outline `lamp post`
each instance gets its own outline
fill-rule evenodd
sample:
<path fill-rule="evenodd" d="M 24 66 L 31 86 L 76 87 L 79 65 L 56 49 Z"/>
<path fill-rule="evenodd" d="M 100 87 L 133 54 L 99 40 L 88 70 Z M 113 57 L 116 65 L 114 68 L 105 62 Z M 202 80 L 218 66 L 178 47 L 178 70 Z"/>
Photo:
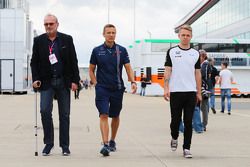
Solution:
<path fill-rule="evenodd" d="M 149 39 L 151 39 L 152 34 L 148 29 L 147 32 L 149 35 Z"/>
<path fill-rule="evenodd" d="M 206 28 L 205 29 L 206 33 L 205 31 L 205 36 L 207 39 L 208 27 L 208 22 L 206 20 L 205 24 Z"/>
<path fill-rule="evenodd" d="M 149 55 L 147 60 L 148 62 L 146 63 L 151 64 L 149 63 L 153 61 L 151 61 L 152 57 L 152 43 L 150 40 L 150 46 Z M 149 39 L 151 40 L 152 33 L 148 30 L 147 29 L 148 36 L 149 34 Z"/>
<path fill-rule="evenodd" d="M 108 0 L 108 23 L 110 23 L 110 0 Z"/>
<path fill-rule="evenodd" d="M 132 2 L 134 2 L 133 7 L 133 11 L 134 9 L 133 14 L 133 22 L 134 20 L 133 27 L 133 32 L 134 30 L 133 34 L 133 38 L 135 39 L 133 39 L 135 43 L 136 38 L 135 34 L 136 30 L 136 6 L 135 2 L 136 4 L 135 0 Z"/>
<path fill-rule="evenodd" d="M 133 51 L 133 57 L 136 57 L 135 54 L 136 56 L 135 52 L 136 52 L 135 48 L 136 50 L 136 41 L 135 43 L 136 37 L 136 4 L 135 0 L 133 0 L 133 46 L 134 44 Z"/>

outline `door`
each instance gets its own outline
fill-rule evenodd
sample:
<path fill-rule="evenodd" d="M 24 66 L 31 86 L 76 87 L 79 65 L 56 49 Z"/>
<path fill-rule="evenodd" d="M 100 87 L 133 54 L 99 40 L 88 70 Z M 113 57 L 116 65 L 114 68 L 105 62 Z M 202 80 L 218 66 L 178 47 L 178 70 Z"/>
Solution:
<path fill-rule="evenodd" d="M 146 67 L 146 78 L 147 82 L 152 82 L 152 68 L 150 67 Z"/>
<path fill-rule="evenodd" d="M 7 90 L 15 91 L 14 90 L 14 60 L 1 60 L 1 89 L 2 91 Z"/>

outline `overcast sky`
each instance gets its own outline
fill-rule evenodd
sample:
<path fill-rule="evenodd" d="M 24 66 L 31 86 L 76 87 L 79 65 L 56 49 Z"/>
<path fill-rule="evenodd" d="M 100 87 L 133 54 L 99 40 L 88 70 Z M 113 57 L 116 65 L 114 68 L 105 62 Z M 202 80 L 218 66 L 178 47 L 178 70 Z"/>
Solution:
<path fill-rule="evenodd" d="M 36 0 L 29 0 L 30 6 L 30 18 L 34 24 L 34 28 L 38 30 L 40 33 L 44 33 L 43 20 L 44 16 L 48 13 L 54 14 L 58 17 L 59 23 L 58 31 L 72 35 L 78 56 L 79 62 L 80 63 L 88 64 L 89 59 L 92 49 L 96 46 L 100 45 L 104 40 L 102 34 L 103 27 L 108 21 L 108 0 L 42 0 L 44 1 Z M 151 38 L 176 38 L 176 34 L 174 34 L 174 25 L 199 3 L 202 0 L 135 0 L 136 11 L 135 14 L 135 39 L 142 39 L 149 38 L 151 33 Z M 116 42 L 126 47 L 133 44 L 134 32 L 134 0 L 109 0 L 110 4 L 110 15 L 109 19 L 111 23 L 115 25 L 117 29 L 117 33 Z"/>

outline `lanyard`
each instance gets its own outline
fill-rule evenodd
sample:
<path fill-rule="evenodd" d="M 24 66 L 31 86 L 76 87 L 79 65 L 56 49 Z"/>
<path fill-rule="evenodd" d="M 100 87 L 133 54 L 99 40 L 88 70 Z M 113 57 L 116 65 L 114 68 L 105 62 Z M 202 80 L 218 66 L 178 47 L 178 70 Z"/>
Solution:
<path fill-rule="evenodd" d="M 121 89 L 121 85 L 120 70 L 120 53 L 119 48 L 116 44 L 116 48 L 117 60 L 117 73 L 118 85 L 118 89 Z"/>
<path fill-rule="evenodd" d="M 49 51 L 51 55 L 52 53 L 53 47 L 55 43 L 55 41 L 51 43 L 53 44 L 50 46 L 49 47 Z"/>

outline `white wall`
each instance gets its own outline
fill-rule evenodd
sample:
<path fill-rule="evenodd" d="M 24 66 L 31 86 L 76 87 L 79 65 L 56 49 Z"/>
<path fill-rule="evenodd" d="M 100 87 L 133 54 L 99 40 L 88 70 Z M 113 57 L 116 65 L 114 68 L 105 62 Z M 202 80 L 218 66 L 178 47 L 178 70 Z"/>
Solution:
<path fill-rule="evenodd" d="M 1 9 L 0 12 L 0 59 L 14 59 L 15 61 L 15 71 L 14 78 L 15 76 L 15 81 L 14 85 L 15 91 L 21 91 L 25 90 L 24 84 L 26 75 L 27 75 L 25 68 L 27 68 L 27 54 L 31 54 L 31 50 L 27 50 L 27 48 L 32 48 L 25 45 L 28 43 L 33 43 L 31 42 L 27 42 L 27 40 L 31 40 L 32 39 L 27 39 L 27 33 L 32 33 L 31 31 L 32 30 L 27 28 L 28 22 L 26 16 L 26 15 L 23 9 Z M 27 30 L 30 30 L 30 32 L 27 32 Z"/>
<path fill-rule="evenodd" d="M 250 18 L 246 19 L 245 19 L 232 24 L 229 26 L 224 27 L 220 29 L 210 32 L 207 34 L 207 38 L 218 39 L 219 38 L 231 38 L 245 32 L 247 32 L 249 31 L 250 23 Z M 206 38 L 205 36 L 198 36 L 195 38 Z"/>

